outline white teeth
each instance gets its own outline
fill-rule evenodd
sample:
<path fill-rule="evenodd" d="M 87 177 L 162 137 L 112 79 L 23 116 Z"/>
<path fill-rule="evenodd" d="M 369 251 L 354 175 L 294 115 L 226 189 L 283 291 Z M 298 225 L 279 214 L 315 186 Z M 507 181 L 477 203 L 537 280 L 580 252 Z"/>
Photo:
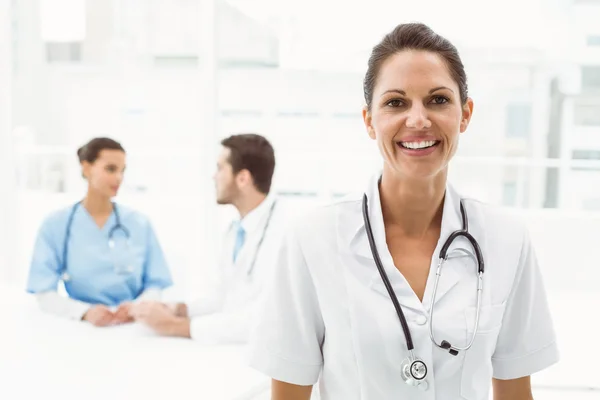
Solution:
<path fill-rule="evenodd" d="M 423 141 L 421 142 L 401 142 L 401 145 L 406 148 L 411 149 L 421 149 L 430 147 L 436 144 L 436 141 Z"/>

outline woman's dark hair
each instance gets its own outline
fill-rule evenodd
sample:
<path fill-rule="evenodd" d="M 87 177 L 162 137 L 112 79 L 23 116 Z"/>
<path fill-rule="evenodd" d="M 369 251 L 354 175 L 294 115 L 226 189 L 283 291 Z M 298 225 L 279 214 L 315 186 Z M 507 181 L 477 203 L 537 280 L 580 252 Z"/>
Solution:
<path fill-rule="evenodd" d="M 239 134 L 228 137 L 221 142 L 222 146 L 230 149 L 229 162 L 232 167 L 233 173 L 236 174 L 246 168 L 250 173 L 253 179 L 254 185 L 261 193 L 268 194 L 270 190 L 275 167 L 275 160 L 274 149 L 268 140 L 263 136 L 256 134 Z"/>
<path fill-rule="evenodd" d="M 435 53 L 445 60 L 451 76 L 458 85 L 461 103 L 465 104 L 468 97 L 468 88 L 465 70 L 457 49 L 451 42 L 436 33 L 426 25 L 421 23 L 410 23 L 399 25 L 384 37 L 381 42 L 374 47 L 368 62 L 368 69 L 365 76 L 363 86 L 365 101 L 370 111 L 374 89 L 381 66 L 388 58 L 404 50 L 415 50 Z"/>
<path fill-rule="evenodd" d="M 99 155 L 102 150 L 117 150 L 121 151 L 125 153 L 124 149 L 120 143 L 110 138 L 101 137 L 99 138 L 95 138 L 91 140 L 86 144 L 77 150 L 77 155 L 79 159 L 80 163 L 86 161 L 92 163 L 96 161 Z"/>

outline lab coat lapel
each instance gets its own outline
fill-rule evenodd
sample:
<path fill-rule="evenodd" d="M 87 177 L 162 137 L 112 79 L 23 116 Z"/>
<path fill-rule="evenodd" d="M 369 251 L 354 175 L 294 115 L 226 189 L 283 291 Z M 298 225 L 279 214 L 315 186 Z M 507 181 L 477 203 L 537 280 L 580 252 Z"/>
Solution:
<path fill-rule="evenodd" d="M 262 239 L 262 234 L 266 234 L 265 230 L 268 219 L 273 217 L 272 213 L 276 200 L 271 197 L 267 197 L 261 204 L 245 217 L 244 229 L 246 230 L 246 235 L 244 243 L 239 252 L 235 262 L 233 262 L 233 257 L 231 257 L 231 263 L 236 273 L 247 275 L 251 274 L 253 268 L 252 263 L 257 254 L 259 241 Z M 235 242 L 235 238 L 238 221 L 230 230 L 230 234 L 232 235 L 230 253 L 232 255 Z"/>
<path fill-rule="evenodd" d="M 380 202 L 378 184 L 378 175 L 372 179 L 367 192 L 369 216 L 378 252 L 388 278 L 401 305 L 418 310 L 424 307 L 429 308 L 439 260 L 439 254 L 442 247 L 452 232 L 462 229 L 462 219 L 460 209 L 460 197 L 451 185 L 447 185 L 444 205 L 440 238 L 432 259 L 423 302 L 421 303 L 408 283 L 395 266 L 390 253 L 387 247 Z M 379 273 L 373 257 L 364 222 L 362 211 L 362 196 L 360 202 L 354 201 L 352 209 L 339 218 L 338 224 L 343 244 L 349 248 L 353 259 L 353 273 L 360 279 L 368 283 L 371 288 L 389 299 L 389 294 Z M 461 236 L 453 241 L 448 250 L 449 258 L 444 263 L 436 295 L 436 303 L 443 299 L 459 282 L 464 273 L 475 273 L 476 263 L 475 254 L 469 242 Z M 476 238 L 481 246 L 483 242 L 478 231 L 471 221 L 469 230 Z M 472 221 L 480 216 L 468 215 Z"/>
<path fill-rule="evenodd" d="M 221 269 L 220 274 L 223 280 L 229 281 L 239 268 L 238 266 L 242 259 L 243 255 L 244 245 L 240 251 L 235 263 L 233 260 L 233 251 L 235 243 L 236 230 L 238 221 L 232 221 L 225 233 L 223 242 L 220 251 L 220 261 Z"/>
<path fill-rule="evenodd" d="M 371 179 L 367 192 L 368 213 L 378 254 L 391 285 L 398 300 L 402 307 L 409 307 L 417 310 L 421 308 L 421 303 L 408 283 L 395 266 L 387 245 L 379 195 L 378 181 L 379 174 Z M 346 226 L 350 234 L 346 244 L 350 249 L 355 260 L 354 271 L 372 289 L 389 300 L 390 295 L 387 290 L 375 262 L 369 241 L 363 216 L 362 207 L 363 198 L 361 195 L 360 202 L 356 202 L 356 206 L 348 216 Z"/>
<path fill-rule="evenodd" d="M 253 256 L 254 248 L 249 243 L 245 243 L 240 250 L 237 258 L 235 262 L 231 262 L 233 270 L 232 272 L 237 275 L 247 274 L 250 267 L 250 264 Z"/>
<path fill-rule="evenodd" d="M 475 254 L 468 240 L 461 236 L 453 241 L 447 252 L 448 258 L 443 264 L 437 290 L 435 302 L 436 304 L 442 300 L 460 281 L 463 276 L 468 273 L 474 274 L 477 267 L 476 262 Z M 442 223 L 439 241 L 433 256 L 423 301 L 423 305 L 428 310 L 431 306 L 432 295 L 435 283 L 436 275 L 440 261 L 439 255 L 442 248 L 451 234 L 456 231 L 463 229 L 462 216 L 460 209 L 461 198 L 451 185 L 447 185 L 443 208 Z"/>
<path fill-rule="evenodd" d="M 233 269 L 232 273 L 240 277 L 248 275 L 250 274 L 251 265 L 257 251 L 258 239 L 256 231 L 247 233 L 245 241 L 239 252 L 235 263 L 233 260 L 233 245 L 235 238 L 233 239 L 230 251 L 231 263 Z"/>

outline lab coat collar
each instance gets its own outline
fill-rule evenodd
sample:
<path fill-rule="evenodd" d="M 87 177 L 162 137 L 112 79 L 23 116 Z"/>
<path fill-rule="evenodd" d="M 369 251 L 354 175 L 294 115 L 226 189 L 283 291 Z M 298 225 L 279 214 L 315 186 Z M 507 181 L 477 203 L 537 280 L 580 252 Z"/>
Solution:
<path fill-rule="evenodd" d="M 411 299 L 401 306 L 407 306 L 417 310 L 429 307 L 431 286 L 433 286 L 439 253 L 441 248 L 452 232 L 462 229 L 462 219 L 460 209 L 460 196 L 449 183 L 447 186 L 444 201 L 440 239 L 434 253 L 426 291 L 424 295 L 423 303 L 421 303 L 408 283 L 394 265 L 393 260 L 387 246 L 379 192 L 379 181 L 381 174 L 379 173 L 372 177 L 365 192 L 367 196 L 369 216 L 375 241 L 382 263 L 396 294 L 399 299 Z M 371 287 L 385 296 L 389 296 L 374 262 L 363 219 L 362 210 L 362 196 L 360 211 L 356 210 L 348 221 L 346 233 L 350 236 L 347 242 L 353 254 L 363 261 L 367 260 L 371 262 L 367 265 L 373 270 L 370 282 Z M 444 263 L 443 276 L 440 280 L 436 300 L 436 304 L 453 287 L 457 284 L 460 278 L 460 274 L 452 268 L 453 258 Z M 456 239 L 449 248 L 448 254 L 459 248 L 474 257 L 474 252 L 465 240 Z"/>
<path fill-rule="evenodd" d="M 251 266 L 250 264 L 256 250 L 257 243 L 265 228 L 269 215 L 276 200 L 274 196 L 267 196 L 256 208 L 251 211 L 242 219 L 236 219 L 231 223 L 229 234 L 231 234 L 231 230 L 236 230 L 241 225 L 245 232 L 245 239 L 244 243 L 239 251 L 237 258 L 234 263 L 232 258 L 230 266 L 236 266 L 235 271 L 244 271 L 245 274 Z M 228 255 L 225 257 L 230 257 L 234 244 L 233 240 L 227 243 L 226 251 Z M 242 268 L 238 267 L 245 266 Z"/>
<path fill-rule="evenodd" d="M 273 196 L 267 196 L 259 205 L 248 213 L 244 218 L 240 219 L 239 218 L 235 221 L 237 227 L 240 223 L 246 233 L 247 234 L 251 234 L 260 228 L 269 211 L 275 200 Z"/>

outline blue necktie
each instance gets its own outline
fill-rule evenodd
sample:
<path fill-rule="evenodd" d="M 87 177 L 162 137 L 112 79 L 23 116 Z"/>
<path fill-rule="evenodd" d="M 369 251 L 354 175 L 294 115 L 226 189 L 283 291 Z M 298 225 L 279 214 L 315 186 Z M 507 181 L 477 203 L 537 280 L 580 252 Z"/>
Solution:
<path fill-rule="evenodd" d="M 244 243 L 245 237 L 245 231 L 241 224 L 239 222 L 236 237 L 236 239 L 233 251 L 233 262 L 237 262 L 236 261 L 238 254 Z"/>

